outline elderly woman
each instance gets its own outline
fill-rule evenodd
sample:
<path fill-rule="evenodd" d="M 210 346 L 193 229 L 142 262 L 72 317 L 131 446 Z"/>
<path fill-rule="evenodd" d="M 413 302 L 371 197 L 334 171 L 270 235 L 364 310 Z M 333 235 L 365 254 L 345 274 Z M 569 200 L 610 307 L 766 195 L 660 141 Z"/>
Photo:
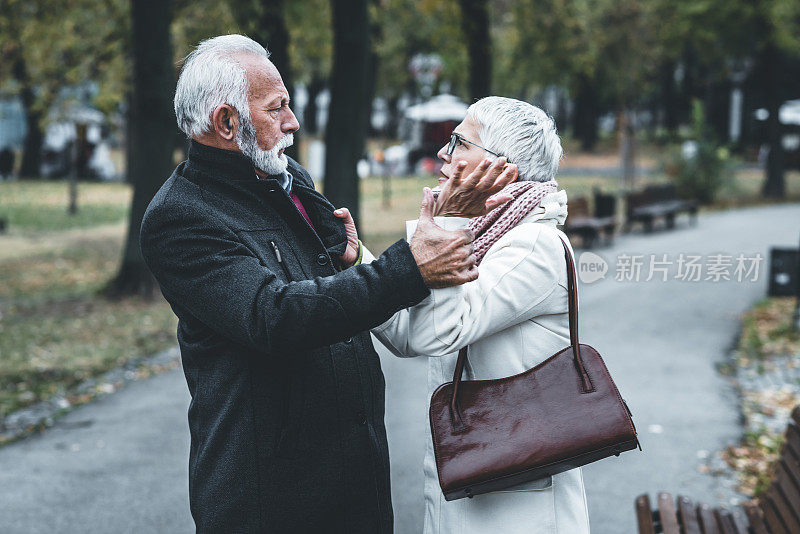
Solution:
<path fill-rule="evenodd" d="M 492 379 L 510 376 L 530 369 L 569 344 L 567 270 L 561 238 L 569 240 L 558 227 L 567 217 L 566 192 L 558 189 L 554 177 L 563 153 L 553 120 L 540 109 L 525 102 L 507 98 L 487 97 L 471 105 L 463 122 L 455 128 L 450 143 L 437 154 L 444 162 L 439 180 L 442 192 L 437 202 L 437 212 L 447 214 L 448 180 L 485 172 L 489 159 L 504 157 L 518 167 L 518 179 L 501 191 L 509 201 L 482 216 L 471 218 L 436 218 L 447 228 L 467 227 L 474 232 L 479 278 L 461 286 L 433 290 L 430 296 L 414 307 L 399 312 L 372 332 L 398 357 L 428 356 L 428 394 L 452 378 L 459 349 L 468 346 L 467 379 Z M 439 486 L 432 442 L 428 437 L 424 462 L 425 534 L 464 533 L 589 533 L 589 522 L 582 474 L 579 468 L 500 491 L 447 502 Z M 364 251 L 364 262 L 373 259 L 368 251 Z"/>

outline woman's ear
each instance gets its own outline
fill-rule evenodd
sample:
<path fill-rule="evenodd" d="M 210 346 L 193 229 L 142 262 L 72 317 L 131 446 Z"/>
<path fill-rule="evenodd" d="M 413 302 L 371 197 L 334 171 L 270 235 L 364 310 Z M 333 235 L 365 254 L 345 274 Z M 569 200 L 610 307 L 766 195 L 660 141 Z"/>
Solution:
<path fill-rule="evenodd" d="M 215 109 L 212 114 L 212 125 L 214 130 L 219 137 L 227 141 L 231 141 L 234 139 L 239 120 L 238 112 L 231 106 L 227 104 L 222 104 Z"/>

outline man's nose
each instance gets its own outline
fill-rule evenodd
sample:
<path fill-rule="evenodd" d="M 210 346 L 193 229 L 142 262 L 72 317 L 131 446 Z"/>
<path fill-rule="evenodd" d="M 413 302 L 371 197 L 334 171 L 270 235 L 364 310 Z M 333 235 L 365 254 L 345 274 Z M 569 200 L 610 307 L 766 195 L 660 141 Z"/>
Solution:
<path fill-rule="evenodd" d="M 285 134 L 293 133 L 299 130 L 300 125 L 296 117 L 291 109 L 287 107 L 289 115 L 284 121 L 281 126 L 281 131 Z"/>
<path fill-rule="evenodd" d="M 448 155 L 447 152 L 448 145 L 444 145 L 437 154 L 437 157 L 446 163 L 450 163 L 451 161 L 451 155 Z"/>

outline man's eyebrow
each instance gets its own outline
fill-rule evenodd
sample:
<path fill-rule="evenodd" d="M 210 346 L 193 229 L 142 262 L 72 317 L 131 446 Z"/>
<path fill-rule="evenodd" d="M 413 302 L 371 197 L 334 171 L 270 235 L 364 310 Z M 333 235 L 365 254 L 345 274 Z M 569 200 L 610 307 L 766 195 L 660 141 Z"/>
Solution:
<path fill-rule="evenodd" d="M 267 105 L 271 108 L 276 106 L 276 104 L 281 104 L 285 101 L 287 105 L 288 105 L 290 101 L 290 97 L 289 96 L 279 95 L 270 100 Z"/>

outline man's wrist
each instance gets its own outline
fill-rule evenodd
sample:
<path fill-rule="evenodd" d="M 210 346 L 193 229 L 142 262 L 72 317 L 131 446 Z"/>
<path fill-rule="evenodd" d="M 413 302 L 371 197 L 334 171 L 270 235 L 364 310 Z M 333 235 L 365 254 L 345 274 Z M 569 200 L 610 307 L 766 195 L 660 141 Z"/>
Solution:
<path fill-rule="evenodd" d="M 359 240 L 357 240 L 358 244 L 358 255 L 353 265 L 359 265 L 362 263 L 363 259 L 363 249 L 364 251 L 363 243 Z"/>

